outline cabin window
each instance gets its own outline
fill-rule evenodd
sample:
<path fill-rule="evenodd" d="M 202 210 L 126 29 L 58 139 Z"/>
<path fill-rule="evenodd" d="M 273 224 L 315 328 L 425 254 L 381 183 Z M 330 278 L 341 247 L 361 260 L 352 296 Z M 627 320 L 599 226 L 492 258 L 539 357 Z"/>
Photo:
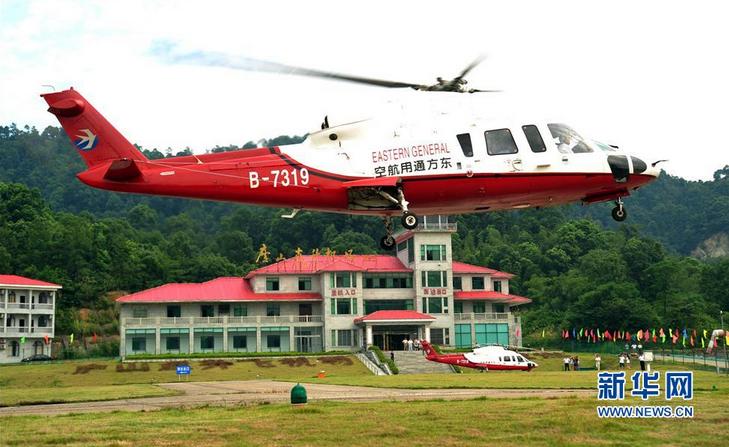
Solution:
<path fill-rule="evenodd" d="M 525 362 L 524 358 L 520 356 L 516 357 L 518 358 L 518 361 L 523 363 L 524 362 Z"/>
<path fill-rule="evenodd" d="M 463 152 L 466 157 L 473 157 L 473 151 L 471 137 L 469 133 L 465 133 L 463 134 L 458 134 L 457 137 L 459 143 Z"/>
<path fill-rule="evenodd" d="M 591 145 L 572 128 L 564 124 L 554 123 L 549 123 L 548 127 L 557 146 L 558 150 L 562 153 L 589 153 L 593 152 Z"/>
<path fill-rule="evenodd" d="M 545 152 L 546 150 L 546 146 L 536 125 L 523 125 L 522 128 L 525 135 L 532 151 L 536 153 Z"/>
<path fill-rule="evenodd" d="M 511 357 L 509 356 L 505 356 L 504 359 L 505 362 L 509 362 L 511 361 Z"/>
<path fill-rule="evenodd" d="M 497 130 L 492 130 L 484 132 L 487 149 L 487 153 L 490 155 L 514 154 L 518 152 L 518 149 L 511 133 L 509 129 L 499 129 Z"/>

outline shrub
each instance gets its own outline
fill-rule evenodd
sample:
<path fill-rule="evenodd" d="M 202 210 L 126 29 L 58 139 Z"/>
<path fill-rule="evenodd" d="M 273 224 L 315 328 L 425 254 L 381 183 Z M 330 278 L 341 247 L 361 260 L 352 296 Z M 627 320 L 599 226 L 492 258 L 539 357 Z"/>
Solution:
<path fill-rule="evenodd" d="M 380 348 L 372 344 L 368 349 L 374 352 L 380 362 L 387 364 L 393 374 L 399 374 L 399 370 L 394 361 L 388 356 L 386 356 Z"/>

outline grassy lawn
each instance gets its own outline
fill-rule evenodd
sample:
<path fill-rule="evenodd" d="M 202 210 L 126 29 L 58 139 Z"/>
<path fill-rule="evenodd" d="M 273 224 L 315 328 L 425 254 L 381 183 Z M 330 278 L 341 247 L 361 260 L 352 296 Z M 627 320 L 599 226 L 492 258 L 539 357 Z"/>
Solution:
<path fill-rule="evenodd" d="M 0 367 L 0 406 L 26 402 L 32 403 L 116 399 L 120 398 L 165 395 L 169 393 L 153 384 L 177 381 L 174 365 L 165 365 L 171 369 L 164 370 L 164 362 L 135 363 L 137 370 L 144 365 L 148 365 L 149 371 L 138 370 L 117 372 L 119 362 L 107 360 L 85 360 L 81 361 L 69 361 L 47 364 L 21 364 Z M 354 356 L 329 356 L 320 358 L 309 357 L 290 366 L 290 362 L 297 362 L 295 358 L 281 359 L 245 360 L 223 359 L 212 366 L 200 361 L 190 361 L 193 370 L 189 381 L 213 381 L 271 379 L 297 381 L 315 377 L 323 369 L 328 377 L 357 377 L 371 374 Z M 131 368 L 130 364 L 123 364 L 124 368 Z"/>
<path fill-rule="evenodd" d="M 593 398 L 528 399 L 481 399 L 465 401 L 437 401 L 358 403 L 320 402 L 297 408 L 286 405 L 266 405 L 231 408 L 211 408 L 73 415 L 44 418 L 33 416 L 0 418 L 4 445 L 27 445 L 31 438 L 36 445 L 98 446 L 140 445 L 157 446 L 239 446 L 243 445 L 360 446 L 448 446 L 504 444 L 550 446 L 579 445 L 616 445 L 620 446 L 671 445 L 729 446 L 728 417 L 726 413 L 727 391 L 709 392 L 699 391 L 690 403 L 695 408 L 695 417 L 690 420 L 666 419 L 599 419 L 596 415 L 597 401 Z M 637 403 L 629 400 L 625 404 Z"/>
<path fill-rule="evenodd" d="M 55 403 L 78 402 L 146 397 L 153 397 L 174 395 L 177 393 L 154 385 L 144 384 L 133 384 L 129 385 L 119 385 L 63 387 L 3 388 L 0 394 L 0 406 L 29 405 L 43 403 Z"/>

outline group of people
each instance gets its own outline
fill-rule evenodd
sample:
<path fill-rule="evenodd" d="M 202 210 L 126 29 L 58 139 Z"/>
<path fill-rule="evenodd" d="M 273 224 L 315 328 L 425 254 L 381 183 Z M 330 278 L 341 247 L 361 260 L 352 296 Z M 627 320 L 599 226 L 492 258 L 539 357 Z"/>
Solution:
<path fill-rule="evenodd" d="M 406 338 L 402 340 L 403 346 L 403 350 L 408 351 L 419 351 L 421 347 L 419 340 L 415 340 L 408 338 Z"/>
<path fill-rule="evenodd" d="M 563 361 L 564 365 L 564 371 L 568 371 L 572 370 L 577 371 L 579 370 L 579 357 L 575 355 L 576 356 L 568 356 L 564 357 Z"/>

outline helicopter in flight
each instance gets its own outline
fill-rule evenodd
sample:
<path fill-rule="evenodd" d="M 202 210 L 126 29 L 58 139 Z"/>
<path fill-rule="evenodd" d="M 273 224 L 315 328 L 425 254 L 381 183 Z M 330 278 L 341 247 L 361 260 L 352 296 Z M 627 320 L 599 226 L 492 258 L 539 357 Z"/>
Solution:
<path fill-rule="evenodd" d="M 589 203 L 615 201 L 612 217 L 621 222 L 628 216 L 622 198 L 659 177 L 658 161 L 651 164 L 611 146 L 584 137 L 568 125 L 528 119 L 483 118 L 454 114 L 416 119 L 405 123 L 382 117 L 330 126 L 328 118 L 300 144 L 154 159 L 147 158 L 101 115 L 76 89 L 41 94 L 88 167 L 76 176 L 89 186 L 110 191 L 223 201 L 293 209 L 288 218 L 303 210 L 381 216 L 386 230 L 379 244 L 384 250 L 396 247 L 393 219 L 399 217 L 405 229 L 417 228 L 419 215 L 456 214 L 554 206 L 576 202 Z M 426 92 L 481 93 L 493 91 L 468 88 L 465 77 L 482 59 L 477 59 L 451 80 L 440 78 L 432 85 L 391 81 L 339 74 L 267 62 L 257 65 L 256 70 L 282 72 L 392 88 L 409 88 Z"/>

